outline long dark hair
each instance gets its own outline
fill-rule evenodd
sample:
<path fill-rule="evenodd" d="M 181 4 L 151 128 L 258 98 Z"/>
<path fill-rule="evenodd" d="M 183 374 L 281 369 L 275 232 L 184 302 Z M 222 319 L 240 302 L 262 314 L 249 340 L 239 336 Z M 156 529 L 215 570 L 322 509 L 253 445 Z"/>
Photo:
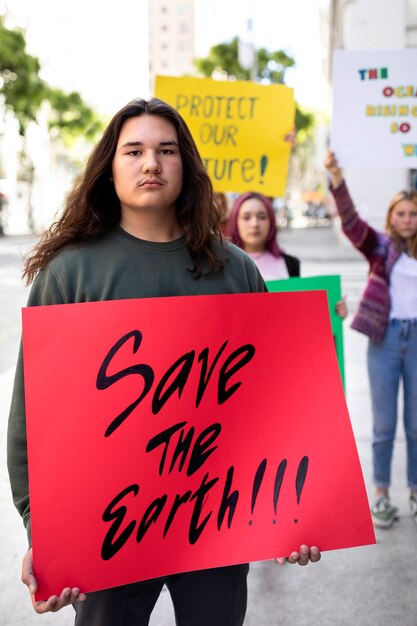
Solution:
<path fill-rule="evenodd" d="M 43 234 L 39 242 L 26 257 L 23 276 L 27 283 L 32 282 L 37 273 L 63 248 L 71 244 L 83 242 L 104 234 L 116 226 L 121 220 L 120 202 L 111 179 L 112 163 L 122 126 L 127 119 L 145 114 L 159 116 L 169 121 L 175 128 L 178 134 L 179 148 L 183 166 L 183 186 L 176 203 L 177 220 L 184 230 L 187 244 L 193 264 L 192 273 L 197 278 L 202 274 L 202 262 L 206 262 L 208 273 L 220 271 L 224 268 L 225 260 L 217 254 L 213 247 L 213 234 L 221 239 L 219 211 L 214 201 L 212 185 L 192 136 L 184 120 L 174 108 L 159 99 L 154 98 L 148 101 L 136 99 L 124 106 L 111 120 L 102 137 L 93 150 L 83 172 L 66 198 L 62 214 Z"/>

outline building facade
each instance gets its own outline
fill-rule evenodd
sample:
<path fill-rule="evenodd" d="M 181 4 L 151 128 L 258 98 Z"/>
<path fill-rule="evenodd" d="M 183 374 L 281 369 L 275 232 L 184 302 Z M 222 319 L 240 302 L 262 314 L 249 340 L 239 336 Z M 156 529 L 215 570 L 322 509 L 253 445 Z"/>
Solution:
<path fill-rule="evenodd" d="M 149 0 L 149 60 L 150 94 L 154 93 L 155 78 L 157 75 L 178 76 L 196 73 L 193 61 L 195 54 L 194 0 Z"/>

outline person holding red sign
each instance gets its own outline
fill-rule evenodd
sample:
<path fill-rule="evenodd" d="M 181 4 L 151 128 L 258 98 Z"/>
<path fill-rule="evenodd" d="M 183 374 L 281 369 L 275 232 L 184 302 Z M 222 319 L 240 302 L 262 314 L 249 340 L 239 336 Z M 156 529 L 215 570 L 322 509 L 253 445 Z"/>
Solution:
<path fill-rule="evenodd" d="M 252 260 L 241 249 L 222 241 L 219 229 L 220 215 L 215 205 L 212 186 L 188 127 L 175 109 L 158 99 L 147 101 L 137 99 L 124 106 L 113 118 L 89 158 L 84 173 L 68 196 L 62 215 L 46 232 L 26 259 L 24 277 L 32 286 L 27 305 L 32 306 L 181 295 L 201 295 L 258 292 L 266 292 L 266 286 Z M 60 594 L 40 601 L 34 600 L 37 584 L 33 569 L 32 548 L 23 559 L 22 580 L 29 588 L 34 608 L 38 613 L 54 612 L 69 604 L 74 603 L 77 626 L 148 625 L 151 613 L 164 584 L 168 587 L 174 604 L 177 624 L 238 626 L 243 623 L 246 609 L 248 564 L 244 564 L 183 573 L 86 594 L 77 587 L 65 587 Z M 24 520 L 30 541 L 30 507 L 22 358 L 20 354 L 17 368 L 8 429 L 8 465 L 14 501 Z M 303 545 L 286 559 L 278 558 L 277 563 L 289 562 L 301 565 L 320 560 L 320 549 Z"/>
<path fill-rule="evenodd" d="M 410 492 L 409 501 L 413 519 L 417 524 L 417 190 L 401 191 L 394 196 L 388 207 L 385 223 L 385 233 L 378 232 L 363 220 L 356 211 L 335 154 L 328 152 L 324 164 L 331 176 L 330 189 L 334 197 L 344 233 L 352 243 L 367 259 L 370 266 L 369 279 L 351 327 L 369 337 L 367 360 L 373 413 L 373 465 L 375 490 L 375 501 L 371 509 L 374 525 L 380 528 L 390 528 L 398 518 L 398 509 L 392 505 L 389 495 L 391 479 L 391 465 L 397 420 L 397 408 L 399 385 L 402 379 L 404 394 L 404 427 L 407 440 L 407 479 Z"/>

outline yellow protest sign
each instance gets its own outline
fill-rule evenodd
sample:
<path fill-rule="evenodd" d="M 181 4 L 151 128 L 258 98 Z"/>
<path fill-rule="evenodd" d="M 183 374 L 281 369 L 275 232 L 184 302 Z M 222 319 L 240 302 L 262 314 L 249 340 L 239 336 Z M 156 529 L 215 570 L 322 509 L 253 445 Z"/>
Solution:
<path fill-rule="evenodd" d="M 184 118 L 192 133 L 216 191 L 231 192 L 255 191 L 271 196 L 284 196 L 289 158 L 291 146 L 285 137 L 293 128 L 295 111 L 293 90 L 283 85 L 263 85 L 247 81 L 216 81 L 212 79 L 199 78 L 157 76 L 154 96 L 171 104 Z"/>

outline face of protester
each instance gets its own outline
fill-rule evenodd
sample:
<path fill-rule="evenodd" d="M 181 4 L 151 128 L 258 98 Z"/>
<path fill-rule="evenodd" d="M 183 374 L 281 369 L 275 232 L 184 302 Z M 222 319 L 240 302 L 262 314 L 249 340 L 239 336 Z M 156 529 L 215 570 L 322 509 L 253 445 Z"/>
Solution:
<path fill-rule="evenodd" d="M 144 220 L 148 222 L 155 221 L 159 223 L 170 222 L 176 224 L 176 201 L 181 192 L 183 181 L 183 167 L 179 148 L 177 131 L 169 121 L 160 116 L 143 114 L 126 120 L 121 130 L 112 164 L 112 176 L 116 193 L 120 201 L 122 218 L 121 225 L 137 223 Z"/>
<path fill-rule="evenodd" d="M 413 200 L 404 199 L 397 202 L 392 209 L 390 214 L 389 221 L 390 226 L 394 229 L 397 234 L 407 242 L 411 242 L 417 232 L 417 205 Z"/>
<path fill-rule="evenodd" d="M 246 252 L 261 252 L 265 250 L 265 245 L 270 229 L 270 221 L 268 213 L 261 200 L 257 198 L 249 198 L 243 202 L 239 210 L 237 225 L 240 239 Z"/>

